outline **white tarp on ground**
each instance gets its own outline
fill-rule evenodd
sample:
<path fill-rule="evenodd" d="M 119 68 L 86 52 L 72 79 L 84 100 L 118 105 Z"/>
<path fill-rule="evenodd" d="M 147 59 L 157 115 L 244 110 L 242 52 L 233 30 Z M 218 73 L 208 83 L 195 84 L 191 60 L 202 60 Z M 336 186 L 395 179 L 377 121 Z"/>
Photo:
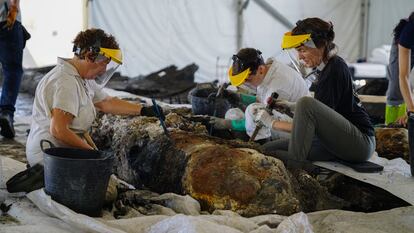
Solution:
<path fill-rule="evenodd" d="M 143 233 L 177 233 L 181 232 L 192 233 L 238 233 L 242 232 L 259 233 L 290 233 L 297 232 L 301 233 L 320 232 L 362 232 L 366 233 L 383 232 L 414 232 L 414 206 L 373 213 L 360 213 L 338 210 L 329 210 L 305 214 L 298 213 L 288 217 L 277 215 L 266 215 L 249 218 L 243 218 L 228 210 L 218 215 L 210 215 L 188 216 L 180 214 L 172 216 L 160 216 L 162 215 L 137 217 L 129 219 L 113 220 L 101 218 L 91 218 L 81 214 L 77 214 L 64 206 L 51 200 L 42 189 L 29 193 L 26 197 L 13 197 L 3 189 L 0 189 L 0 194 L 7 198 L 5 204 L 13 204 L 7 214 L 15 218 L 18 222 L 9 221 L 3 224 L 0 229 L 0 233 L 15 233 L 19 232 L 32 233 L 52 232 L 56 233 L 77 232 L 120 232 Z M 0 156 L 3 163 L 3 168 L 7 168 L 3 173 L 4 177 L 8 178 L 24 168 L 23 164 L 14 160 Z M 277 228 L 268 227 L 278 225 Z M 0 182 L 0 186 L 5 184 Z"/>
<path fill-rule="evenodd" d="M 384 171 L 377 173 L 360 173 L 355 171 L 351 168 L 341 164 L 334 162 L 322 162 L 324 161 L 313 162 L 315 165 L 329 169 L 343 174 L 366 183 L 372 184 L 385 190 L 404 200 L 414 206 L 414 177 L 411 176 L 410 165 L 404 160 L 400 158 L 389 160 L 384 158 L 378 157 L 377 153 L 374 153 L 370 160 L 372 162 L 384 166 Z"/>

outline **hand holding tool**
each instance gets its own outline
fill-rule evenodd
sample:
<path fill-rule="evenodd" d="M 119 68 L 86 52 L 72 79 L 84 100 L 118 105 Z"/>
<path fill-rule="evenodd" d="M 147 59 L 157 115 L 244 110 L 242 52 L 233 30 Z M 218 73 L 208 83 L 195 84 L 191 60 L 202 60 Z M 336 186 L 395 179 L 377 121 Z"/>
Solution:
<path fill-rule="evenodd" d="M 229 83 L 224 83 L 219 86 L 221 87 L 219 87 L 214 99 L 213 100 L 213 104 L 214 108 L 213 117 L 216 117 L 217 113 L 216 102 L 215 104 L 216 99 L 220 97 L 225 89 L 227 88 L 228 84 Z M 210 126 L 209 133 L 211 136 L 213 131 L 214 125 L 214 124 L 211 124 Z"/>
<path fill-rule="evenodd" d="M 164 113 L 163 112 L 156 103 L 156 101 L 153 97 L 152 100 L 154 111 L 156 114 L 156 115 L 160 121 L 160 123 L 163 129 L 166 136 L 170 138 L 169 133 L 164 121 L 165 119 Z"/>
<path fill-rule="evenodd" d="M 267 99 L 266 112 L 267 110 L 270 114 L 272 110 L 272 106 L 273 106 L 275 101 L 278 97 L 279 96 L 278 93 L 274 92 L 273 92 L 269 98 Z M 255 139 L 258 133 L 263 126 L 263 124 L 259 122 L 257 124 L 256 122 L 256 127 L 251 137 L 250 138 L 249 142 L 253 142 Z"/>

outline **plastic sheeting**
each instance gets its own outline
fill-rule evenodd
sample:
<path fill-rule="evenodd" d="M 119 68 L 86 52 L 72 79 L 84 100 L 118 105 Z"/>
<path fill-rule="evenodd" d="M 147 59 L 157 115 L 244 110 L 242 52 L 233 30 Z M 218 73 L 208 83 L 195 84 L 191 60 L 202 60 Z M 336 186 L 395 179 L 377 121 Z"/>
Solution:
<path fill-rule="evenodd" d="M 406 201 L 412 205 L 414 205 L 414 178 L 411 176 L 410 167 L 405 160 L 399 158 L 391 160 L 388 160 L 384 158 L 378 157 L 376 151 L 369 161 L 384 166 L 384 171 L 377 173 L 360 173 L 355 171 L 351 168 L 341 164 L 334 162 L 321 162 L 323 161 L 314 162 L 312 163 L 318 166 L 322 167 L 341 173 L 350 177 L 361 181 L 367 183 L 374 185 L 381 188 Z"/>
<path fill-rule="evenodd" d="M 290 233 L 297 232 L 301 233 L 320 232 L 362 232 L 366 233 L 377 232 L 414 232 L 414 206 L 373 213 L 357 213 L 348 211 L 336 210 L 323 211 L 305 214 L 298 213 L 288 217 L 277 215 L 266 215 L 249 218 L 244 218 L 231 211 L 217 211 L 212 215 L 187 216 L 182 214 L 171 216 L 165 216 L 159 215 L 138 217 L 127 219 L 113 220 L 101 218 L 92 218 L 74 212 L 66 207 L 55 202 L 41 189 L 32 192 L 27 195 L 31 202 L 26 198 L 17 198 L 8 193 L 4 189 L 0 189 L 0 193 L 6 193 L 6 204 L 12 204 L 8 214 L 17 219 L 18 223 L 13 222 L 4 224 L 0 227 L 0 232 L 25 232 L 29 233 L 46 232 L 62 233 L 71 232 L 120 232 L 147 233 L 151 232 L 164 233 L 177 233 L 181 232 L 192 233 L 216 232 L 225 233 L 239 232 L 260 233 Z M 7 168 L 3 173 L 5 180 L 24 168 L 24 164 L 11 159 L 0 156 L 3 162 L 3 168 Z"/>
<path fill-rule="evenodd" d="M 76 213 L 68 208 L 54 201 L 41 189 L 32 192 L 27 194 L 27 198 L 16 198 L 16 194 L 11 194 L 0 187 L 0 192 L 6 200 L 6 204 L 12 204 L 8 214 L 16 219 L 18 222 L 5 223 L 0 230 L 0 232 L 25 232 L 29 233 L 40 232 L 53 232 L 57 233 L 76 232 L 105 232 L 122 233 L 126 232 L 143 233 L 177 233 L 181 232 L 192 233 L 200 233 L 221 232 L 232 233 L 249 232 L 253 233 L 266 232 L 312 232 L 312 228 L 305 213 L 298 213 L 289 217 L 284 217 L 277 215 L 272 215 L 260 216 L 252 218 L 244 218 L 231 211 L 225 212 L 221 215 L 219 210 L 215 215 L 208 215 L 190 216 L 179 214 L 172 216 L 145 216 L 128 219 L 112 220 L 107 218 L 94 218 L 81 214 Z M 24 169 L 24 164 L 20 162 L 4 157 L 0 155 L 0 158 L 3 162 L 3 177 L 0 184 L 4 187 L 4 181 L 8 179 L 16 173 Z M 274 228 L 263 226 L 266 222 L 273 226 L 280 223 L 280 227 Z"/>
<path fill-rule="evenodd" d="M 189 216 L 180 214 L 169 217 L 165 216 L 162 218 L 155 218 L 156 222 L 141 231 L 137 230 L 141 222 L 148 218 L 154 219 L 155 216 L 136 217 L 127 222 L 122 220 L 122 228 L 116 223 L 118 220 L 105 221 L 102 219 L 96 219 L 81 214 L 77 214 L 66 207 L 55 202 L 41 189 L 32 192 L 27 195 L 30 200 L 40 209 L 49 216 L 55 217 L 74 227 L 74 229 L 80 230 L 86 232 L 104 232 L 123 233 L 126 227 L 135 230 L 127 232 L 146 233 L 178 233 L 182 232 L 191 233 L 201 233 L 222 232 L 229 233 L 252 232 L 256 231 L 260 227 L 247 218 L 236 216 L 216 216 L 212 215 L 194 216 Z M 277 228 L 267 232 L 288 233 L 292 232 L 305 233 L 309 233 L 313 232 L 310 224 L 306 215 L 302 212 L 293 215 L 283 220 Z"/>

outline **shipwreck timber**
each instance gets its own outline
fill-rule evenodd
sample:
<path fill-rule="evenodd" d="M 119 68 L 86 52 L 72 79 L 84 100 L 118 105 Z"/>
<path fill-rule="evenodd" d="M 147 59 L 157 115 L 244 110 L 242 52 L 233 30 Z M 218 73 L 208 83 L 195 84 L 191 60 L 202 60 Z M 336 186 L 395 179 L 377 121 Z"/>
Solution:
<path fill-rule="evenodd" d="M 307 174 L 292 175 L 278 159 L 263 154 L 255 150 L 257 144 L 251 144 L 240 141 L 222 139 L 208 136 L 206 127 L 198 122 L 187 120 L 185 116 L 174 113 L 167 114 L 166 124 L 170 131 L 170 138 L 165 136 L 156 118 L 142 117 L 129 118 L 110 115 L 102 115 L 98 120 L 93 135 L 99 148 L 113 151 L 116 156 L 114 171 L 120 178 L 132 184 L 140 189 L 147 189 L 159 193 L 173 192 L 180 194 L 188 194 L 200 202 L 202 209 L 211 212 L 217 209 L 233 210 L 245 216 L 275 213 L 287 215 L 300 211 L 310 211 L 333 208 L 341 208 L 347 205 L 346 201 L 333 196 L 315 180 Z M 310 189 L 313 197 L 309 199 Z"/>

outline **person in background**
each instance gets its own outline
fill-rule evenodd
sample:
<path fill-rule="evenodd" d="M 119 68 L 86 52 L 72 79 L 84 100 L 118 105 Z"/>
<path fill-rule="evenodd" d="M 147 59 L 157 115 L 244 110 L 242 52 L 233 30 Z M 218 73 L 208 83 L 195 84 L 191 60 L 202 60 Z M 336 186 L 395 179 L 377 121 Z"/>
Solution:
<path fill-rule="evenodd" d="M 340 57 L 336 55 L 336 46 L 333 41 L 335 36 L 333 25 L 318 18 L 308 18 L 298 21 L 292 31 L 285 34 L 282 44 L 282 49 L 291 49 L 296 52 L 298 60 L 302 61 L 305 67 L 314 69 L 317 78 L 313 84 L 315 88 L 314 98 L 310 97 L 302 97 L 295 103 L 281 100 L 276 103 L 279 107 L 288 108 L 295 112 L 292 123 L 275 120 L 265 111 L 260 111 L 257 115 L 257 120 L 267 127 L 291 132 L 291 138 L 265 143 L 262 148 L 265 152 L 273 154 L 288 164 L 305 164 L 309 160 L 334 160 L 339 159 L 351 162 L 362 162 L 368 160 L 375 150 L 375 142 L 374 129 L 368 115 L 362 106 L 355 92 L 350 71 L 345 61 Z"/>
<path fill-rule="evenodd" d="M 245 131 L 251 137 L 256 127 L 254 120 L 254 116 L 259 109 L 264 109 L 268 99 L 274 91 L 278 94 L 280 99 L 282 99 L 294 102 L 304 96 L 310 95 L 308 88 L 305 81 L 300 74 L 290 67 L 272 58 L 268 59 L 265 63 L 259 50 L 252 48 L 243 48 L 237 54 L 232 57 L 233 63 L 229 70 L 229 78 L 232 85 L 237 87 L 243 85 L 256 92 L 256 96 L 236 93 L 228 90 L 224 91 L 224 96 L 229 98 L 234 102 L 240 102 L 247 107 L 245 112 L 238 108 L 228 110 L 224 119 L 215 117 L 211 118 L 210 122 L 217 129 L 229 129 L 239 131 Z M 262 128 L 258 133 L 255 140 L 260 140 L 269 138 L 273 132 L 273 137 L 286 137 L 286 133 L 273 131 L 267 128 Z M 292 119 L 288 116 L 274 110 L 272 116 L 276 119 L 283 119 L 287 121 Z M 228 117 L 232 115 L 237 117 Z"/>
<path fill-rule="evenodd" d="M 30 38 L 30 34 L 25 30 L 21 23 L 21 16 L 19 6 L 19 0 L 0 0 L 0 61 L 3 72 L 3 81 L 0 102 L 0 135 L 6 138 L 14 138 L 15 134 L 13 123 L 14 119 L 15 106 L 23 73 L 22 60 L 23 62 L 23 48 L 24 50 L 26 40 Z"/>
<path fill-rule="evenodd" d="M 394 29 L 393 32 L 393 38 L 389 62 L 387 69 L 388 87 L 386 95 L 387 97 L 385 117 L 385 124 L 389 124 L 395 122 L 405 125 L 407 120 L 406 113 L 407 106 L 400 89 L 400 84 L 399 57 L 399 46 L 402 46 L 403 53 L 401 57 L 404 61 L 404 65 L 408 64 L 410 71 L 414 66 L 414 53 L 408 54 L 406 50 L 411 50 L 413 44 L 414 12 L 412 12 L 408 18 L 401 19 Z M 405 88 L 407 84 L 402 84 Z M 403 82 L 404 80 L 404 74 L 403 76 Z M 410 57 L 410 62 L 408 62 Z"/>
<path fill-rule="evenodd" d="M 79 33 L 74 40 L 73 57 L 68 59 L 58 58 L 56 67 L 44 76 L 37 86 L 33 106 L 31 127 L 26 146 L 27 160 L 31 166 L 43 162 L 43 156 L 40 146 L 40 141 L 44 139 L 48 140 L 58 147 L 67 147 L 83 149 L 94 149 L 92 143 L 88 142 L 87 134 L 96 116 L 96 109 L 105 113 L 127 115 L 156 116 L 152 106 L 147 107 L 140 104 L 132 103 L 109 96 L 102 90 L 122 62 L 122 54 L 118 44 L 113 36 L 106 33 L 100 29 L 88 29 Z"/>
<path fill-rule="evenodd" d="M 399 123 L 404 125 L 408 124 L 409 144 L 410 161 L 411 169 L 411 174 L 414 175 L 414 114 L 413 87 L 414 75 L 413 60 L 414 38 L 414 12 L 412 12 L 408 18 L 400 20 L 399 24 L 395 27 L 394 32 L 394 37 L 396 38 L 398 45 L 398 63 L 399 81 L 401 93 L 406 104 L 407 112 L 404 116 L 399 119 Z"/>

